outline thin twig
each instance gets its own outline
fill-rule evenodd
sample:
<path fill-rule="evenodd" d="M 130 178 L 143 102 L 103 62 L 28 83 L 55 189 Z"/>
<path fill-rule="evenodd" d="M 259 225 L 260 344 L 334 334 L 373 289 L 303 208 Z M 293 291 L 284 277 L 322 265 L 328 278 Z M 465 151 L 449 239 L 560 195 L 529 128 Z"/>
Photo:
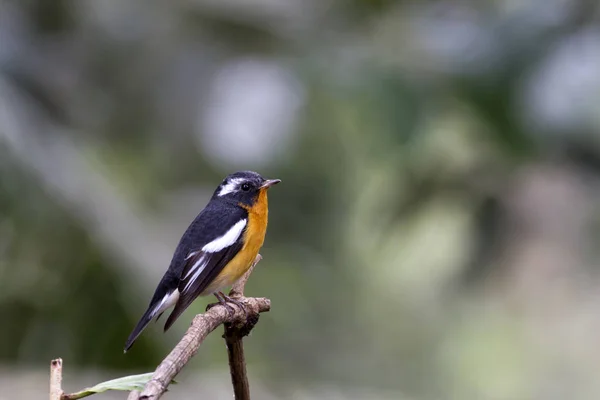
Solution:
<path fill-rule="evenodd" d="M 94 394 L 94 392 L 83 391 L 71 394 L 67 394 L 63 392 L 62 385 L 62 359 L 58 358 L 51 361 L 50 374 L 50 400 L 77 400 Z"/>
<path fill-rule="evenodd" d="M 50 400 L 61 400 L 63 394 L 62 385 L 62 360 L 63 359 L 59 358 L 51 361 L 50 372 Z"/>
<path fill-rule="evenodd" d="M 221 324 L 228 324 L 232 326 L 244 327 L 248 325 L 245 312 L 237 306 L 232 314 L 224 306 L 217 304 L 202 314 L 197 315 L 181 340 L 157 368 L 152 377 L 139 396 L 139 400 L 154 400 L 160 398 L 167 389 L 168 385 L 195 354 L 205 338 Z M 265 298 L 254 298 L 242 297 L 235 294 L 236 300 L 243 304 L 247 311 L 249 316 L 270 311 L 270 300 Z M 243 293 L 244 287 L 252 268 L 240 280 L 240 284 L 235 286 L 238 293 Z M 258 255 L 252 267 L 261 259 Z"/>

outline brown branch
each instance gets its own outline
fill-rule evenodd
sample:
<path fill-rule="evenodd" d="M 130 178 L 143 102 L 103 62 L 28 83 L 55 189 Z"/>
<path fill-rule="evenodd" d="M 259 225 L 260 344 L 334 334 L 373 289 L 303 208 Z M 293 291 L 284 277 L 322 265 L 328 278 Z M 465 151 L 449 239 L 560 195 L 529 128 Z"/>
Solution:
<path fill-rule="evenodd" d="M 258 319 L 258 313 L 270 311 L 270 300 L 265 298 L 250 298 L 242 296 L 245 284 L 253 268 L 261 259 L 259 254 L 250 269 L 232 289 L 231 296 L 244 305 L 248 313 L 248 317 L 240 307 L 235 307 L 231 314 L 224 306 L 218 304 L 210 308 L 204 313 L 196 316 L 187 332 L 176 346 L 157 368 L 152 377 L 138 397 L 131 393 L 130 398 L 144 400 L 154 400 L 160 398 L 167 389 L 168 385 L 196 353 L 205 338 L 221 324 L 226 324 L 240 331 L 236 335 L 247 334 Z M 236 368 L 235 372 L 231 366 L 232 380 L 235 386 L 237 382 L 245 382 L 246 388 L 248 387 L 243 356 L 243 349 L 241 349 L 241 336 L 238 348 L 234 349 L 233 353 L 235 362 L 243 362 L 243 368 Z M 241 399 L 249 399 L 249 396 Z M 230 355 L 230 366 L 232 359 Z"/>
<path fill-rule="evenodd" d="M 225 339 L 227 348 L 231 379 L 234 391 L 234 400 L 250 400 L 249 384 L 246 369 L 246 365 L 242 338 L 249 333 L 249 329 L 245 329 L 231 324 L 225 324 L 225 332 L 223 336 Z M 256 316 L 255 321 L 258 322 L 258 313 L 248 317 L 249 320 L 254 316 Z M 248 321 L 247 325 L 253 323 Z"/>
<path fill-rule="evenodd" d="M 204 339 L 222 323 L 226 327 L 224 336 L 227 346 L 232 380 L 236 400 L 249 400 L 250 396 L 243 349 L 242 338 L 248 334 L 258 321 L 260 312 L 270 311 L 270 300 L 265 298 L 249 298 L 243 297 L 244 287 L 256 264 L 262 259 L 258 254 L 251 267 L 246 273 L 232 288 L 230 295 L 243 305 L 244 309 L 236 307 L 232 313 L 225 307 L 219 304 L 213 305 L 206 312 L 195 317 L 190 327 L 182 339 L 169 355 L 158 367 L 150 380 L 146 384 L 142 393 L 135 389 L 129 393 L 128 400 L 159 399 L 166 390 L 168 385 L 197 351 Z M 84 398 L 105 389 L 95 389 L 103 384 L 71 394 L 65 394 L 62 389 L 62 358 L 52 360 L 50 371 L 50 400 L 74 400 Z"/>
<path fill-rule="evenodd" d="M 225 328 L 225 332 L 223 336 L 225 339 L 228 353 L 228 357 L 235 400 L 250 400 L 250 395 L 249 384 L 246 369 L 246 365 L 243 344 L 243 337 L 249 334 L 252 329 L 259 319 L 259 314 L 252 313 L 248 315 L 246 322 L 242 326 L 228 323 L 224 324 Z M 239 281 L 234 284 L 229 294 L 232 298 L 242 298 L 246 282 L 257 264 L 262 258 L 260 254 L 258 254 L 250 269 L 246 273 Z"/>

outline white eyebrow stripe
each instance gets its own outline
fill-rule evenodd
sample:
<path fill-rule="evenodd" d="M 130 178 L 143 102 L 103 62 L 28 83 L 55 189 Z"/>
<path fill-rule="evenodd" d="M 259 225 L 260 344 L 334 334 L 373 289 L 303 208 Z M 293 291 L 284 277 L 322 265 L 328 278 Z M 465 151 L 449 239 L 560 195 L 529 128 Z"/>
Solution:
<path fill-rule="evenodd" d="M 202 249 L 203 252 L 210 253 L 215 253 L 220 251 L 234 244 L 238 240 L 244 229 L 247 223 L 247 219 L 241 219 L 228 230 L 225 234 L 206 244 Z"/>
<path fill-rule="evenodd" d="M 229 193 L 236 191 L 238 185 L 246 180 L 242 178 L 233 178 L 222 187 L 218 194 L 219 197 L 223 196 Z"/>

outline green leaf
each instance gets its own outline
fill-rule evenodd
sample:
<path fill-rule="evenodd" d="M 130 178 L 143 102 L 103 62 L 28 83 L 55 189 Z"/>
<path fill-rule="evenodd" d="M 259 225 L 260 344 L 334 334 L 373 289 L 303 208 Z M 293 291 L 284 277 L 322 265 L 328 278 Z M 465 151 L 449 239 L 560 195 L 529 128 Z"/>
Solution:
<path fill-rule="evenodd" d="M 144 373 L 146 374 L 133 375 L 115 379 L 103 382 L 91 387 L 78 392 L 67 395 L 66 398 L 70 400 L 74 400 L 111 390 L 131 391 L 134 390 L 142 390 L 147 382 L 151 379 L 153 373 Z M 174 380 L 170 383 L 176 383 Z"/>

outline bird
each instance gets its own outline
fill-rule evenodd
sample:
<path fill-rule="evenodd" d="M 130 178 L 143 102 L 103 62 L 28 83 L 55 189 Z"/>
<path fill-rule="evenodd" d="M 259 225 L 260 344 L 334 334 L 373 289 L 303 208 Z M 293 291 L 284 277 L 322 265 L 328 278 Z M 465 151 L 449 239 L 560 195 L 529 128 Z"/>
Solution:
<path fill-rule="evenodd" d="M 281 182 L 281 179 L 264 179 L 258 172 L 248 171 L 240 171 L 229 175 L 221 182 L 204 208 L 191 223 L 179 241 L 167 270 L 156 288 L 147 309 L 129 336 L 124 347 L 125 353 L 132 347 L 135 341 L 154 318 L 158 320 L 164 312 L 174 306 L 164 325 L 165 333 L 197 297 L 214 294 L 219 302 L 230 309 L 229 302 L 241 305 L 237 301 L 223 294 L 222 290 L 236 282 L 250 267 L 264 242 L 268 221 L 268 201 L 267 192 L 270 187 Z"/>

